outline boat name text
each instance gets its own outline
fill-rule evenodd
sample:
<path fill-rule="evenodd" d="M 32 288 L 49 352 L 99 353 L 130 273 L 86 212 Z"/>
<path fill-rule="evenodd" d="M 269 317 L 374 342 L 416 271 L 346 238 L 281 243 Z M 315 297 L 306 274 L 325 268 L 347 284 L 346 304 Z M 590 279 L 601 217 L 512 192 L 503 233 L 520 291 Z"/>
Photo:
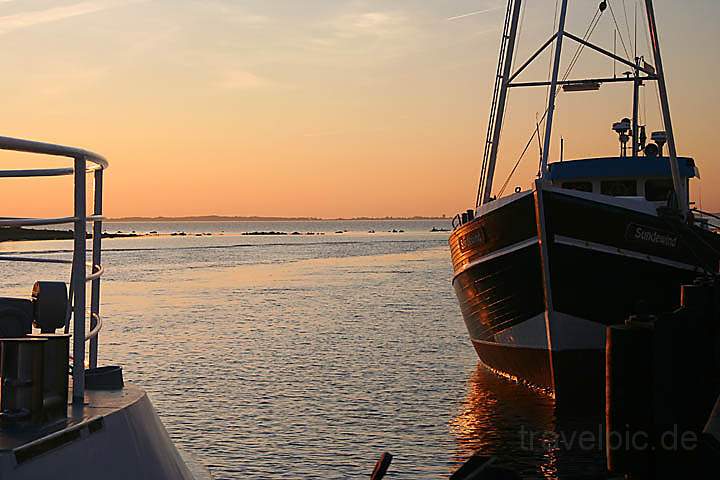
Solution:
<path fill-rule="evenodd" d="M 465 251 L 486 243 L 486 236 L 484 231 L 482 227 L 476 229 L 465 235 L 460 238 L 459 241 L 460 250 Z"/>
<path fill-rule="evenodd" d="M 669 248 L 676 248 L 678 244 L 678 236 L 655 228 L 636 224 L 633 223 L 628 226 L 626 236 L 629 240 L 639 242 L 646 243 Z"/>

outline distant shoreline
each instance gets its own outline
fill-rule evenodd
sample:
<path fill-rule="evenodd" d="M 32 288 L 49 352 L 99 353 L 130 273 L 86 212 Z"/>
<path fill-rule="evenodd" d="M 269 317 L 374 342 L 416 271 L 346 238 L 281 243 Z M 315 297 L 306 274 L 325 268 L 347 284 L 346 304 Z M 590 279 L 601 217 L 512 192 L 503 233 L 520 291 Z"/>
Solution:
<path fill-rule="evenodd" d="M 364 217 L 342 218 L 295 217 L 291 217 L 235 216 L 219 216 L 211 215 L 209 216 L 161 217 L 120 217 L 107 219 L 105 223 L 131 223 L 135 222 L 140 223 L 165 222 L 267 222 L 290 221 L 393 221 L 430 220 L 447 221 L 452 219 L 445 217 L 425 217 L 421 216 L 407 217 Z"/>
<path fill-rule="evenodd" d="M 57 240 L 70 240 L 74 238 L 73 230 L 64 230 L 42 229 L 18 227 L 2 227 L 0 230 L 0 242 L 17 241 Z M 102 238 L 131 238 L 140 237 L 146 235 L 135 233 L 116 233 L 102 232 Z M 93 234 L 87 233 L 86 238 L 91 239 Z"/>

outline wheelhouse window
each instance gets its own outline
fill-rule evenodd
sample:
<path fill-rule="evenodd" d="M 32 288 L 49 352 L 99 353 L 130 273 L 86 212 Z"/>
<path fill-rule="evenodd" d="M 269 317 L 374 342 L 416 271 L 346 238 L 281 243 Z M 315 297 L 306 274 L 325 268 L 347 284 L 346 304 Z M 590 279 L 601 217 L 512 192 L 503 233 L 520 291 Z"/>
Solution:
<path fill-rule="evenodd" d="M 605 195 L 616 196 L 637 196 L 637 182 L 634 180 L 607 180 L 601 182 L 601 193 Z"/>
<path fill-rule="evenodd" d="M 645 198 L 650 201 L 667 201 L 673 190 L 673 184 L 671 179 L 650 179 L 645 182 Z"/>
<path fill-rule="evenodd" d="M 566 189 L 575 190 L 586 192 L 593 192 L 593 187 L 591 182 L 583 181 L 575 181 L 573 182 L 566 182 L 562 183 L 562 188 Z"/>

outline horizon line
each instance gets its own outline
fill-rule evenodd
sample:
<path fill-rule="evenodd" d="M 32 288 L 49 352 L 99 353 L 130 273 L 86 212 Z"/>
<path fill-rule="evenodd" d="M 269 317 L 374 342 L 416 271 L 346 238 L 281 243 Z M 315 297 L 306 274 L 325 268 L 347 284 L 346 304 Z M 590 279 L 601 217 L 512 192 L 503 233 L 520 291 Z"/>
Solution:
<path fill-rule="evenodd" d="M 293 216 L 289 217 L 277 216 L 247 215 L 248 216 L 228 215 L 188 215 L 184 216 L 130 216 L 114 217 L 106 219 L 104 223 L 113 222 L 135 222 L 158 221 L 358 221 L 381 220 L 450 220 L 451 218 L 445 215 L 439 216 L 424 216 L 420 215 L 410 216 L 386 216 L 380 217 L 368 216 L 346 217 L 333 217 Z"/>

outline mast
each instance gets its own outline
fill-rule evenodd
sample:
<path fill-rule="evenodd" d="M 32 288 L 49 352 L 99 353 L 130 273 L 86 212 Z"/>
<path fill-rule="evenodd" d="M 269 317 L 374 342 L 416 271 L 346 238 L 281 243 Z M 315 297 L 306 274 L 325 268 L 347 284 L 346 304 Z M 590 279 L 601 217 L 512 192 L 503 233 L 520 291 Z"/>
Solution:
<path fill-rule="evenodd" d="M 646 12 L 650 34 L 659 91 L 665 131 L 667 136 L 667 142 L 670 158 L 670 165 L 672 174 L 673 184 L 680 212 L 686 218 L 689 208 L 688 201 L 688 197 L 680 175 L 675 141 L 673 131 L 668 96 L 656 23 L 653 4 L 652 0 L 645 0 Z"/>
<path fill-rule="evenodd" d="M 520 15 L 522 0 L 514 0 L 509 33 L 503 36 L 502 42 L 507 42 L 504 59 L 501 52 L 500 60 L 503 62 L 501 77 L 495 80 L 500 81 L 500 90 L 496 105 L 491 106 L 491 116 L 489 125 L 493 125 L 491 145 L 485 178 L 480 179 L 481 185 L 481 189 L 478 201 L 479 205 L 484 204 L 490 200 L 492 193 L 492 188 L 504 115 L 506 107 L 509 79 L 510 77 Z"/>
<path fill-rule="evenodd" d="M 639 71 L 637 67 L 633 71 L 633 76 L 634 80 L 633 85 L 633 94 L 632 117 L 632 128 L 631 132 L 632 136 L 632 159 L 637 159 L 639 152 L 639 90 L 642 84 L 639 78 Z M 640 62 L 640 58 L 636 56 L 635 61 L 637 66 Z"/>
<path fill-rule="evenodd" d="M 540 177 L 543 182 L 547 182 L 549 172 L 548 163 L 550 155 L 555 105 L 560 84 L 568 91 L 597 90 L 601 84 L 610 83 L 633 82 L 633 94 L 632 119 L 627 122 L 632 135 L 632 156 L 637 157 L 642 147 L 640 143 L 641 131 L 638 112 L 640 88 L 648 81 L 658 81 L 664 127 L 666 134 L 674 189 L 680 212 L 685 218 L 689 210 L 689 200 L 685 183 L 680 174 L 666 85 L 652 0 L 645 0 L 646 10 L 655 66 L 648 65 L 636 51 L 634 61 L 620 56 L 592 43 L 587 33 L 582 38 L 566 30 L 566 22 L 569 0 L 561 0 L 558 30 L 513 73 L 512 66 L 522 0 L 508 0 L 507 8 L 496 77 L 477 199 L 477 207 L 491 200 L 493 182 L 508 92 L 509 88 L 548 86 L 549 90 L 543 146 L 541 144 Z M 627 77 L 567 79 L 577 58 L 572 62 L 565 76 L 560 80 L 560 72 L 563 43 L 565 37 L 579 45 L 579 53 L 584 48 L 592 50 L 632 69 Z M 547 81 L 516 81 L 517 77 L 531 65 L 550 44 L 555 46 L 551 76 Z M 598 5 L 599 13 L 592 19 L 589 31 L 591 35 L 599 17 L 607 7 L 607 2 L 603 1 Z"/>
<path fill-rule="evenodd" d="M 541 167 L 541 177 L 545 177 L 549 171 L 547 167 L 550 147 L 557 89 L 557 85 L 560 67 L 563 39 L 565 35 L 565 24 L 568 4 L 568 0 L 562 0 L 562 4 L 556 41 L 556 47 L 550 87 L 545 132 L 545 136 L 542 154 Z"/>

